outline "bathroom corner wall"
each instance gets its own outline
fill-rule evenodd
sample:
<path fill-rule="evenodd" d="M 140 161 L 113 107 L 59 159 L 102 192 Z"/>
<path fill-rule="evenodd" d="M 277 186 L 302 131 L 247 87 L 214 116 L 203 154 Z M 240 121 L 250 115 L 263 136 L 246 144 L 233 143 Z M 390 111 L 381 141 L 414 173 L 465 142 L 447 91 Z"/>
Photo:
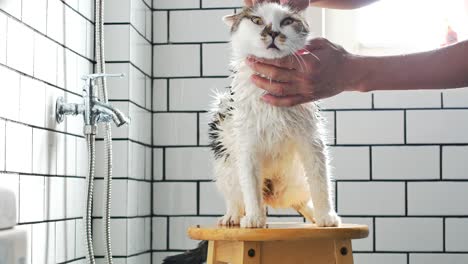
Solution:
<path fill-rule="evenodd" d="M 12 189 L 17 195 L 18 218 L 19 228 L 24 229 L 28 232 L 30 240 L 28 247 L 30 255 L 29 263 L 84 263 L 83 230 L 82 219 L 86 169 L 86 145 L 82 133 L 82 121 L 78 118 L 68 118 L 62 125 L 55 122 L 55 102 L 58 97 L 63 96 L 69 101 L 78 101 L 81 94 L 82 81 L 78 77 L 92 72 L 94 55 L 93 34 L 93 2 L 89 0 L 62 1 L 58 0 L 2 0 L 0 6 L 0 185 Z"/>
<path fill-rule="evenodd" d="M 105 0 L 105 49 L 106 69 L 107 73 L 125 73 L 125 78 L 108 78 L 108 85 L 109 98 L 111 103 L 131 118 L 130 125 L 118 128 L 112 127 L 113 144 L 113 175 L 111 219 L 113 255 L 115 264 L 146 264 L 151 262 L 151 210 L 152 172 L 151 104 L 152 92 L 151 86 L 152 54 L 151 44 L 152 40 L 152 21 L 151 2 L 147 0 Z M 104 256 L 102 221 L 102 191 L 95 196 L 93 229 L 95 237 L 96 256 Z M 96 181 L 96 190 L 101 190 L 103 186 L 104 164 L 103 155 L 104 143 L 102 139 L 105 130 L 100 127 L 99 136 L 102 140 L 97 143 L 97 177 L 102 179 Z"/>

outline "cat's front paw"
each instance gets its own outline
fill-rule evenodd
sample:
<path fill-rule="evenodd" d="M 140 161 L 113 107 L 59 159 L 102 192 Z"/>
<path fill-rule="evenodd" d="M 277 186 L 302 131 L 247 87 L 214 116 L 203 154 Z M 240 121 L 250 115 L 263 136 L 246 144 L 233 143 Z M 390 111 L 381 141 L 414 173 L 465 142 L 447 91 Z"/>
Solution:
<path fill-rule="evenodd" d="M 239 215 L 230 214 L 229 213 L 218 219 L 218 225 L 221 226 L 238 226 L 240 223 L 241 217 L 243 216 Z"/>
<path fill-rule="evenodd" d="M 266 224 L 266 216 L 264 215 L 247 215 L 243 217 L 242 218 L 240 224 L 241 227 L 246 228 L 260 228 L 265 226 Z"/>
<path fill-rule="evenodd" d="M 336 227 L 340 225 L 341 224 L 341 220 L 340 218 L 335 211 L 332 210 L 324 213 L 321 213 L 317 212 L 315 216 L 315 222 L 317 226 L 322 227 Z"/>

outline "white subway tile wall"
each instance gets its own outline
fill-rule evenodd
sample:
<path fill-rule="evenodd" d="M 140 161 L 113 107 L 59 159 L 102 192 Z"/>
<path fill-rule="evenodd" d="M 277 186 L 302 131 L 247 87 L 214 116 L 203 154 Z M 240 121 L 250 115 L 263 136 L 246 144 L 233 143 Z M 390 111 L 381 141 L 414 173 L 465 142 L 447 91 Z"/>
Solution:
<path fill-rule="evenodd" d="M 84 264 L 84 234 L 82 216 L 84 212 L 85 192 L 85 177 L 87 173 L 87 153 L 86 144 L 82 133 L 83 123 L 81 117 L 68 117 L 64 123 L 58 125 L 55 119 L 55 102 L 60 95 L 70 102 L 81 103 L 82 85 L 81 76 L 93 72 L 95 62 L 94 53 L 94 0 L 67 0 L 6 0 L 0 2 L 0 99 L 0 186 L 13 190 L 17 195 L 18 225 L 30 233 L 29 258 L 26 263 L 63 263 Z M 151 231 L 152 203 L 151 199 L 152 183 L 151 175 L 152 161 L 151 117 L 152 109 L 152 61 L 152 2 L 142 0 L 123 0 L 119 1 L 106 1 L 106 59 L 108 72 L 125 74 L 125 78 L 109 80 L 108 85 L 111 103 L 131 117 L 132 123 L 121 130 L 114 127 L 114 171 L 112 217 L 114 256 L 117 263 L 151 263 Z M 97 238 L 95 244 L 97 256 L 101 259 L 104 254 L 102 240 L 103 157 L 102 127 L 96 144 L 98 149 L 93 233 Z"/>
<path fill-rule="evenodd" d="M 356 264 L 465 263 L 468 255 L 467 242 L 463 239 L 468 219 L 466 183 L 468 179 L 468 129 L 465 121 L 468 117 L 467 89 L 442 91 L 383 92 L 367 93 L 347 92 L 319 102 L 326 122 L 327 137 L 336 192 L 336 207 L 345 222 L 367 224 L 370 229 L 369 238 L 352 242 Z M 181 252 L 197 244 L 186 237 L 185 228 L 190 225 L 215 223 L 215 218 L 223 214 L 225 205 L 221 195 L 215 188 L 209 150 L 208 127 L 211 96 L 214 90 L 223 91 L 229 84 L 229 55 L 228 30 L 220 21 L 221 17 L 243 6 L 243 0 L 162 1 L 153 0 L 153 145 L 153 264 L 160 264 L 164 257 Z M 270 221 L 302 221 L 293 210 L 276 210 L 269 208 Z M 311 17 L 313 24 L 321 25 L 320 19 Z M 177 197 L 167 189 L 178 189 Z"/>

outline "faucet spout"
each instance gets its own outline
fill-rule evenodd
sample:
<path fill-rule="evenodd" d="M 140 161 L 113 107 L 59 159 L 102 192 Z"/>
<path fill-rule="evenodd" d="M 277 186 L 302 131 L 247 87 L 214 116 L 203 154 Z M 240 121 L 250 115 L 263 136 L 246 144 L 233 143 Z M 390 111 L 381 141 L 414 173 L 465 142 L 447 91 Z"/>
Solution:
<path fill-rule="evenodd" d="M 118 128 L 119 127 L 123 125 L 128 124 L 130 123 L 130 119 L 124 115 L 121 111 L 113 107 L 112 105 L 99 102 L 95 102 L 93 108 L 93 112 L 94 112 L 98 122 L 109 122 L 111 118 L 112 120 Z"/>

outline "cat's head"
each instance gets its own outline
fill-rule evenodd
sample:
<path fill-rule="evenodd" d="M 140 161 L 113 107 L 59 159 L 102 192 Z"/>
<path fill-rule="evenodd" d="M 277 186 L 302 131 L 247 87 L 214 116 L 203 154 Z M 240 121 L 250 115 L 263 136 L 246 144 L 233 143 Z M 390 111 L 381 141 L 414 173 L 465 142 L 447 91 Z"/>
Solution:
<path fill-rule="evenodd" d="M 238 56 L 243 57 L 250 55 L 266 58 L 279 58 L 291 54 L 305 46 L 307 42 L 309 34 L 309 28 L 304 18 L 297 13 L 286 6 L 273 3 L 264 3 L 250 7 L 246 7 L 240 12 L 236 14 L 226 16 L 222 19 L 231 27 L 231 40 L 234 53 Z"/>

